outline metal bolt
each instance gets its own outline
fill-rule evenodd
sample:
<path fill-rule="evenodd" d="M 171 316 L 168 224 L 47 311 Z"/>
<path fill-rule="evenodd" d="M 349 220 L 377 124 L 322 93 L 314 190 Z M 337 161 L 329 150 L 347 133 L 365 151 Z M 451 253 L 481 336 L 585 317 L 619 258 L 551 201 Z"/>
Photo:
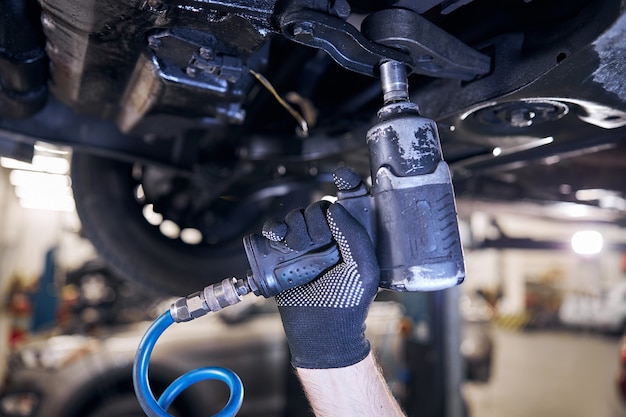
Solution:
<path fill-rule="evenodd" d="M 148 44 L 151 49 L 156 50 L 157 50 L 162 46 L 162 42 L 160 38 L 154 36 L 150 36 L 149 38 L 148 36 Z"/>
<path fill-rule="evenodd" d="M 533 120 L 536 116 L 535 112 L 527 108 L 520 108 L 512 110 L 509 116 L 509 121 L 511 126 L 518 127 L 527 127 L 533 125 Z"/>
<path fill-rule="evenodd" d="M 197 75 L 198 71 L 198 68 L 189 66 L 185 68 L 185 70 L 186 74 L 191 77 L 195 77 Z"/>
<path fill-rule="evenodd" d="M 163 6 L 164 2 L 163 0 L 147 0 L 148 5 L 152 8 L 157 10 L 161 8 Z"/>
<path fill-rule="evenodd" d="M 199 50 L 199 55 L 204 59 L 208 60 L 212 60 L 214 57 L 214 55 L 212 49 L 207 47 L 200 47 Z"/>
<path fill-rule="evenodd" d="M 330 0 L 328 4 L 328 12 L 333 15 L 346 19 L 350 15 L 351 9 L 349 4 L 347 0 Z"/>
<path fill-rule="evenodd" d="M 293 29 L 293 35 L 297 37 L 301 37 L 304 36 L 309 37 L 313 37 L 313 23 L 309 22 L 302 22 L 297 24 L 296 24 Z"/>

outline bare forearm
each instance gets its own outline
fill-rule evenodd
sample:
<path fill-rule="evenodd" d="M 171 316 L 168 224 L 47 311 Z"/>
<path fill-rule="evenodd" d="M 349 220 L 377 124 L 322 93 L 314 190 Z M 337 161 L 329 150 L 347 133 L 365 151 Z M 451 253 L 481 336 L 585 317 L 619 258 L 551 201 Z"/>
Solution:
<path fill-rule="evenodd" d="M 297 368 L 298 374 L 316 417 L 332 417 L 336 416 L 347 417 L 353 416 L 364 417 L 401 417 L 405 416 L 395 399 L 390 392 L 371 352 L 364 360 L 348 367 L 327 369 L 311 369 Z"/>

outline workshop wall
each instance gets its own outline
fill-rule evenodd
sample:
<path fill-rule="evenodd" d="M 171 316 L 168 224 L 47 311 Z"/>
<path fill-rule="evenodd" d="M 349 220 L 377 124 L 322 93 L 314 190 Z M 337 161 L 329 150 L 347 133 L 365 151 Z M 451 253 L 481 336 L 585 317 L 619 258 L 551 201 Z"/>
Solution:
<path fill-rule="evenodd" d="M 18 287 L 31 289 L 35 288 L 43 272 L 46 254 L 50 249 L 55 248 L 55 265 L 58 270 L 54 273 L 61 273 L 68 268 L 76 267 L 95 254 L 93 248 L 87 240 L 81 238 L 78 233 L 80 226 L 75 212 L 22 208 L 9 180 L 11 170 L 0 166 L 0 359 L 8 355 L 10 335 L 15 331 L 15 314 L 12 310 L 11 289 L 19 282 Z M 0 360 L 0 376 L 4 371 L 5 361 Z M 56 287 L 49 290 L 54 292 Z"/>
<path fill-rule="evenodd" d="M 500 233 L 512 238 L 530 238 L 541 241 L 564 242 L 563 250 L 526 250 L 509 248 L 466 250 L 466 259 L 467 277 L 463 290 L 470 293 L 480 290 L 500 294 L 498 309 L 501 315 L 515 315 L 523 312 L 527 309 L 529 284 L 538 284 L 551 287 L 562 294 L 570 292 L 598 294 L 625 278 L 622 252 L 610 249 L 610 242 L 623 242 L 623 230 L 610 224 L 589 224 L 581 222 L 539 219 L 526 216 L 476 213 L 472 218 L 472 230 L 477 240 L 497 238 Z M 574 253 L 569 244 L 571 238 L 578 230 L 597 230 L 604 236 L 605 247 L 599 255 L 585 256 Z M 494 218 L 499 230 L 494 230 L 493 223 Z"/>
<path fill-rule="evenodd" d="M 94 254 L 91 244 L 86 240 L 79 237 L 80 224 L 75 211 L 63 211 L 39 209 L 27 209 L 20 207 L 18 200 L 9 181 L 9 174 L 11 170 L 0 167 L 0 282 L 5 283 L 6 277 L 15 274 L 21 275 L 30 283 L 34 283 L 42 273 L 46 251 L 54 247 L 58 249 L 56 257 L 59 264 L 63 267 L 73 267 L 79 265 Z"/>
<path fill-rule="evenodd" d="M 13 258 L 12 256 L 15 252 L 15 248 L 14 243 L 17 239 L 19 232 L 19 225 L 15 220 L 19 218 L 19 214 L 20 210 L 17 199 L 14 194 L 9 183 L 8 178 L 9 170 L 0 167 L 0 286 L 4 282 L 3 278 L 13 269 Z"/>

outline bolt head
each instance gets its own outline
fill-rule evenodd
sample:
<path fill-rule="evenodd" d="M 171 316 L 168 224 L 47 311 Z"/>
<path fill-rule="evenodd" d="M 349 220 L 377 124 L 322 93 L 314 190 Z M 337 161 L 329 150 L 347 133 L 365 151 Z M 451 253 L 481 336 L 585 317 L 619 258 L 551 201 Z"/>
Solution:
<path fill-rule="evenodd" d="M 303 22 L 296 24 L 293 29 L 293 35 L 296 37 L 303 37 L 312 38 L 313 36 L 313 24 L 310 22 Z"/>
<path fill-rule="evenodd" d="M 214 57 L 213 51 L 210 48 L 206 47 L 200 47 L 198 52 L 201 58 L 208 60 L 212 60 Z"/>

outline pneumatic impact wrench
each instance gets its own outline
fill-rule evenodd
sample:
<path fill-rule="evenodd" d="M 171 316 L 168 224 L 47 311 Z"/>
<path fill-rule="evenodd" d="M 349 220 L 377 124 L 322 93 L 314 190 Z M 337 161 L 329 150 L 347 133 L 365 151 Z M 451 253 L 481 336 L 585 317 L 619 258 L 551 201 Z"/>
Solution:
<path fill-rule="evenodd" d="M 381 273 L 380 287 L 397 291 L 432 291 L 448 288 L 463 282 L 465 270 L 453 190 L 448 166 L 443 160 L 436 122 L 419 115 L 417 105 L 409 101 L 407 72 L 403 63 L 388 61 L 379 66 L 385 105 L 378 111 L 378 123 L 367 132 L 372 185 L 369 191 L 358 175 L 346 169 L 335 174 L 339 202 L 365 227 L 375 245 Z M 305 284 L 336 264 L 341 256 L 335 243 L 331 243 L 295 252 L 279 240 L 270 240 L 256 234 L 245 236 L 243 242 L 250 265 L 249 275 L 245 279 L 228 278 L 199 292 L 178 300 L 171 306 L 170 313 L 175 321 L 186 321 L 239 302 L 242 296 L 251 292 L 269 298 L 289 288 Z"/>

